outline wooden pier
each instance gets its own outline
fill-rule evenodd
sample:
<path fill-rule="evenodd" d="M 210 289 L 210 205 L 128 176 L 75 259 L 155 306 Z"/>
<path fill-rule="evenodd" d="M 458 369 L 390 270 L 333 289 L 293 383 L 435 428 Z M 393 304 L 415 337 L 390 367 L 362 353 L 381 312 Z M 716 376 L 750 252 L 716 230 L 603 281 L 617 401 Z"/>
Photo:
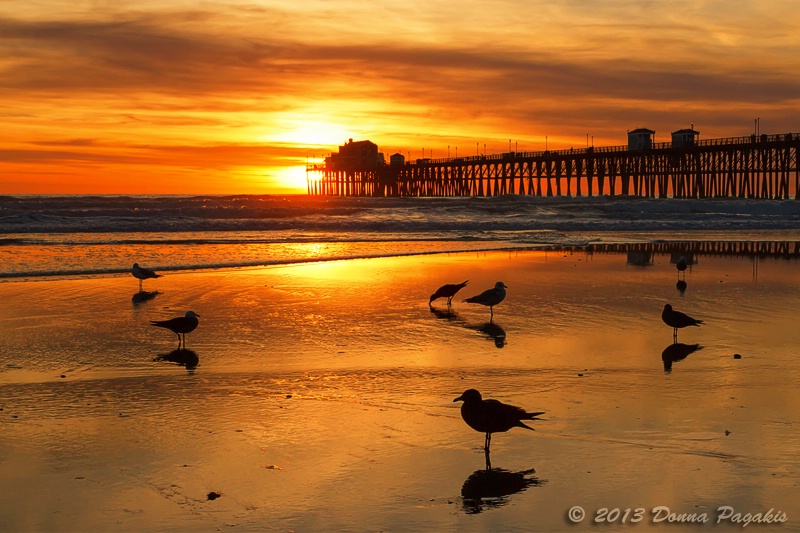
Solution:
<path fill-rule="evenodd" d="M 517 152 L 442 159 L 424 159 L 385 163 L 381 154 L 379 158 L 328 157 L 324 164 L 307 166 L 308 194 L 327 196 L 414 197 L 493 196 L 511 194 L 537 196 L 607 196 L 625 195 L 653 198 L 721 198 L 800 199 L 799 133 L 787 133 L 692 141 L 688 143 L 652 143 L 643 148 L 633 149 L 629 146 L 602 147 L 534 152 Z M 366 140 L 339 148 L 370 143 L 377 155 L 377 146 Z"/>

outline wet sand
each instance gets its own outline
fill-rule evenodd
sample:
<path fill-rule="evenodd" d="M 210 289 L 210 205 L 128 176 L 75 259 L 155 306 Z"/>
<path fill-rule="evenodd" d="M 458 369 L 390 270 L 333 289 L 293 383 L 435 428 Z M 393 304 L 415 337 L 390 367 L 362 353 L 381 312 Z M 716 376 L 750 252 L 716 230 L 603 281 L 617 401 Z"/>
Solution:
<path fill-rule="evenodd" d="M 138 282 L 129 276 L 0 284 L 0 531 L 532 531 L 587 530 L 606 507 L 615 523 L 599 530 L 713 529 L 722 505 L 738 513 L 786 515 L 785 524 L 749 524 L 756 531 L 800 531 L 800 390 L 799 266 L 796 260 L 701 255 L 687 272 L 685 294 L 676 289 L 677 273 L 668 255 L 655 255 L 647 266 L 636 266 L 628 254 L 504 251 L 358 260 L 224 271 L 174 273 L 143 283 L 151 298 L 137 296 Z M 533 433 L 519 428 L 492 437 L 492 473 L 484 470 L 483 436 L 466 426 L 453 399 L 466 389 L 546 414 Z M 173 353 L 178 341 L 171 332 L 149 326 L 149 321 L 181 315 L 191 308 L 201 316 L 199 329 L 187 336 L 187 352 Z M 678 350 L 659 315 L 665 302 L 707 323 L 680 331 Z M 461 302 L 498 282 L 508 285 L 508 296 L 489 323 L 489 309 Z M 428 308 L 428 296 L 441 284 L 470 280 L 447 313 L 443 299 Z M 709 522 L 671 524 L 660 509 Z M 571 525 L 567 512 L 578 505 L 587 513 L 580 526 Z"/>

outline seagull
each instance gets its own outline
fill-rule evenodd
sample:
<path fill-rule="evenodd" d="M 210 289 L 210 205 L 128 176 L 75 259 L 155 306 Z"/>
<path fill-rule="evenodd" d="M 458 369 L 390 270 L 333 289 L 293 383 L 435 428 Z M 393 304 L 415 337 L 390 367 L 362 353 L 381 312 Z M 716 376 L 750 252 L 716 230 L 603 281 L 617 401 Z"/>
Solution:
<path fill-rule="evenodd" d="M 535 430 L 522 422 L 522 420 L 542 420 L 536 416 L 544 414 L 544 412 L 527 413 L 524 409 L 504 403 L 493 399 L 483 400 L 480 392 L 474 389 L 468 389 L 452 402 L 463 401 L 461 412 L 462 418 L 473 430 L 486 433 L 484 449 L 488 457 L 491 438 L 491 434 L 495 432 L 505 432 L 514 427 L 518 427 Z"/>
<path fill-rule="evenodd" d="M 151 321 L 151 325 L 168 329 L 174 332 L 178 336 L 179 342 L 178 350 L 180 349 L 182 344 L 185 349 L 185 334 L 192 332 L 199 326 L 199 315 L 190 310 L 186 312 L 185 316 L 181 317 L 176 317 L 168 320 L 158 321 Z"/>
<path fill-rule="evenodd" d="M 131 269 L 131 273 L 135 278 L 139 279 L 139 286 L 141 291 L 142 285 L 142 281 L 146 279 L 151 279 L 157 278 L 162 276 L 156 273 L 152 270 L 139 266 L 138 263 L 134 263 Z"/>
<path fill-rule="evenodd" d="M 702 320 L 698 320 L 678 311 L 673 311 L 671 304 L 665 304 L 662 314 L 662 318 L 663 322 L 674 329 L 674 339 L 677 340 L 678 329 L 690 326 L 698 326 L 704 322 Z"/>
<path fill-rule="evenodd" d="M 468 303 L 475 303 L 490 307 L 490 320 L 493 316 L 493 306 L 498 304 L 505 299 L 507 286 L 502 282 L 498 281 L 493 289 L 489 289 L 478 295 L 463 300 Z"/>
<path fill-rule="evenodd" d="M 430 296 L 429 307 L 435 299 L 442 298 L 447 298 L 447 305 L 450 306 L 453 296 L 459 291 L 468 284 L 468 280 L 467 280 L 459 284 L 447 284 L 442 286 L 434 293 Z"/>

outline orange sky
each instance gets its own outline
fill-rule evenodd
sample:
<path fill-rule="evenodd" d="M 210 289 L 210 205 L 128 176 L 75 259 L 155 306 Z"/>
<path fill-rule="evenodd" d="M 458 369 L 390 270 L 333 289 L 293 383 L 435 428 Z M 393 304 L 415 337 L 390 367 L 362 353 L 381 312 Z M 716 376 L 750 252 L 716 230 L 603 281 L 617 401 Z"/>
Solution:
<path fill-rule="evenodd" d="M 795 1 L 658 1 L 598 0 L 466 2 L 462 0 L 355 1 L 351 0 L 190 2 L 183 0 L 143 0 L 130 5 L 111 0 L 33 0 L 0 4 L 0 194 L 49 193 L 281 193 L 305 191 L 304 163 L 334 151 L 349 138 L 373 140 L 386 155 L 399 151 L 414 157 L 467 154 L 486 144 L 487 153 L 507 151 L 510 141 L 520 150 L 552 149 L 586 146 L 587 133 L 596 145 L 622 145 L 628 129 L 644 126 L 657 131 L 655 141 L 668 141 L 670 132 L 694 124 L 704 138 L 750 135 L 759 116 L 761 133 L 800 132 L 800 12 Z"/>

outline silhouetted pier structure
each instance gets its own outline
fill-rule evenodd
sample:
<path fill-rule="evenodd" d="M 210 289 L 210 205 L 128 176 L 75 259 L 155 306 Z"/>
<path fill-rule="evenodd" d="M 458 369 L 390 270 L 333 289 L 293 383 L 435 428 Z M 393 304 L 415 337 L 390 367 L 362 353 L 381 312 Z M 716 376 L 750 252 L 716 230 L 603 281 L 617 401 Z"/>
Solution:
<path fill-rule="evenodd" d="M 519 152 L 438 159 L 425 158 L 407 162 L 401 154 L 394 154 L 388 164 L 374 143 L 368 141 L 350 142 L 326 159 L 324 164 L 307 166 L 308 195 L 341 196 L 399 197 L 492 196 L 510 194 L 537 196 L 580 196 L 626 195 L 654 198 L 726 198 L 800 199 L 800 169 L 798 162 L 800 135 L 793 133 L 700 140 L 696 131 L 689 129 L 673 132 L 671 143 L 652 143 L 653 131 L 642 128 L 628 132 L 630 142 L 625 146 Z"/>
<path fill-rule="evenodd" d="M 706 256 L 717 257 L 735 257 L 770 258 L 800 260 L 800 241 L 670 241 L 660 242 L 593 244 L 582 246 L 556 246 L 544 248 L 552 251 L 592 255 L 597 254 L 634 254 L 646 256 L 664 255 L 694 257 Z"/>

